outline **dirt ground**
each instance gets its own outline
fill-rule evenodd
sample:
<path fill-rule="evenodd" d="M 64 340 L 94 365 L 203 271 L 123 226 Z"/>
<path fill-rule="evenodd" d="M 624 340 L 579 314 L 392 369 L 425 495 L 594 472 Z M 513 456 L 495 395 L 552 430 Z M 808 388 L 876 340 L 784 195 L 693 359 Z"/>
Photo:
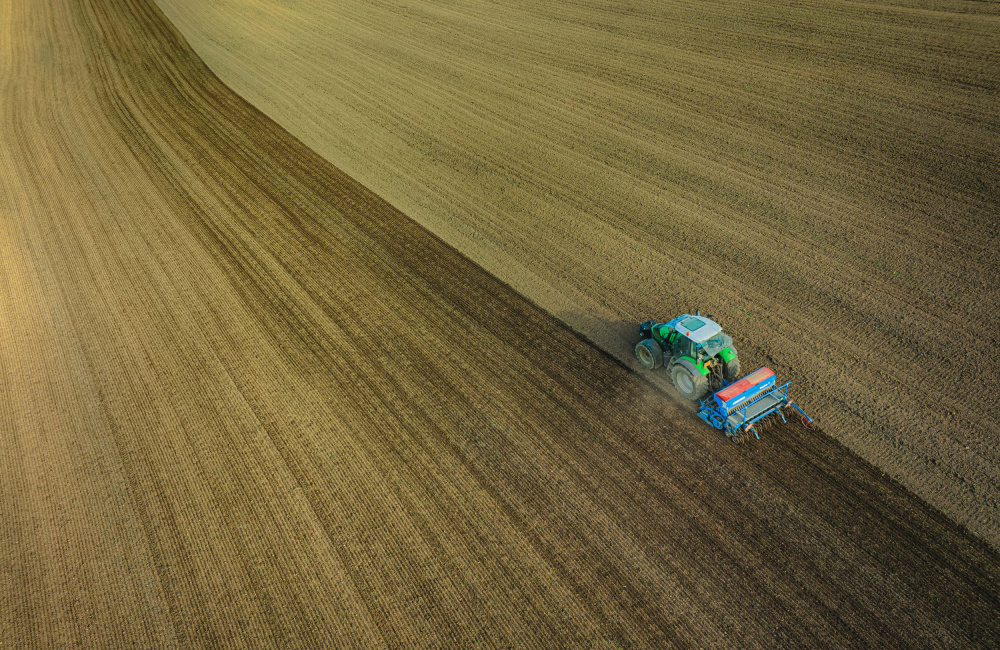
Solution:
<path fill-rule="evenodd" d="M 708 430 L 687 410 L 308 149 L 213 77 L 150 1 L 55 0 L 0 4 L 1 145 L 0 149 L 0 629 L 3 641 L 22 647 L 626 647 L 787 646 L 964 647 L 993 645 L 1000 636 L 1000 559 L 996 552 L 829 437 L 791 425 L 772 432 L 764 443 L 739 447 Z"/>
<path fill-rule="evenodd" d="M 1000 432 L 994 412 L 1000 396 L 989 355 L 1000 343 L 1000 294 L 997 290 L 1000 195 L 1000 4 L 958 0 L 845 1 L 489 2 L 243 0 L 221 3 L 156 1 L 221 80 L 326 158 L 520 292 L 625 363 L 632 364 L 634 323 L 652 316 L 665 319 L 696 307 L 716 315 L 738 342 L 747 367 L 767 364 L 794 383 L 796 394 L 830 434 L 997 548 L 1000 542 Z"/>

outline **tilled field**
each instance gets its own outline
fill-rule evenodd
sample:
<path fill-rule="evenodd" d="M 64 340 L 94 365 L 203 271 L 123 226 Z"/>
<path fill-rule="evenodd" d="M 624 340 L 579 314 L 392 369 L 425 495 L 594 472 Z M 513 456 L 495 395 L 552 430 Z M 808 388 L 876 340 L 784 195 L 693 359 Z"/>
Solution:
<path fill-rule="evenodd" d="M 156 1 L 221 80 L 334 164 L 620 360 L 631 363 L 634 323 L 652 316 L 665 319 L 696 307 L 715 314 L 736 340 L 748 366 L 769 365 L 795 384 L 798 397 L 834 437 L 989 542 L 1000 548 L 1000 435 L 995 410 L 1000 398 L 990 358 L 1000 343 L 1000 255 L 1000 57 L 1000 3 L 962 0 L 699 0 L 526 2 L 395 0 L 241 0 L 230 2 Z"/>
<path fill-rule="evenodd" d="M 791 425 L 772 432 L 764 443 L 739 448 L 704 427 L 685 409 L 342 173 L 233 93 L 208 71 L 154 6 L 149 0 L 56 0 L 0 4 L 0 395 L 0 629 L 4 642 L 24 647 L 94 646 L 617 647 L 830 645 L 989 647 L 1000 637 L 1000 560 L 996 553 L 827 436 Z"/>

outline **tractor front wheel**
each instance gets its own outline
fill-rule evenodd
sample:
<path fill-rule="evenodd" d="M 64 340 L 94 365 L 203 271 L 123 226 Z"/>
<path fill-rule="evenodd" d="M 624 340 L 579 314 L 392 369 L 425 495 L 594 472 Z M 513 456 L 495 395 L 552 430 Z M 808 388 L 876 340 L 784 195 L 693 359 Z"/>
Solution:
<path fill-rule="evenodd" d="M 640 363 L 648 370 L 655 370 L 663 365 L 663 352 L 658 342 L 653 339 L 647 339 L 640 342 L 635 349 L 635 353 Z"/>
<path fill-rule="evenodd" d="M 677 364 L 671 369 L 671 376 L 674 384 L 679 393 L 685 398 L 691 400 L 696 400 L 700 399 L 709 392 L 709 385 L 708 378 L 700 374 L 693 374 L 685 365 Z"/>

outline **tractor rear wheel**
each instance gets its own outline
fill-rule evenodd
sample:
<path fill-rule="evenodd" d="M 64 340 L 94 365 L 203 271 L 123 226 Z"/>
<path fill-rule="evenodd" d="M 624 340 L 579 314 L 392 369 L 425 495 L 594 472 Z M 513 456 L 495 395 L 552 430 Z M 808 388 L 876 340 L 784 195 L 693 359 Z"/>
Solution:
<path fill-rule="evenodd" d="M 635 353 L 640 363 L 648 370 L 655 370 L 663 365 L 663 352 L 658 342 L 653 339 L 647 339 L 642 341 L 636 346 Z"/>
<path fill-rule="evenodd" d="M 698 400 L 705 396 L 709 391 L 709 385 L 708 378 L 700 374 L 694 374 L 688 368 L 681 364 L 676 364 L 671 371 L 671 376 L 674 384 L 679 393 L 685 398 L 691 400 Z"/>
<path fill-rule="evenodd" d="M 723 367 L 723 377 L 726 382 L 732 382 L 740 375 L 740 364 L 736 349 L 733 346 L 734 357 L 728 362 L 724 362 Z"/>

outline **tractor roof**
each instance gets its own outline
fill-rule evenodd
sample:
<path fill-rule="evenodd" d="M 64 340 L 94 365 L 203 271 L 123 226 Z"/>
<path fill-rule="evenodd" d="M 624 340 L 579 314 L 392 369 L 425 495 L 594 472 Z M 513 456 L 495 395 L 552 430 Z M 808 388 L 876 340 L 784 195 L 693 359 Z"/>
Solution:
<path fill-rule="evenodd" d="M 722 327 L 718 324 L 704 316 L 693 316 L 688 314 L 684 314 L 671 320 L 668 324 L 676 330 L 696 343 L 701 343 L 722 331 Z"/>

